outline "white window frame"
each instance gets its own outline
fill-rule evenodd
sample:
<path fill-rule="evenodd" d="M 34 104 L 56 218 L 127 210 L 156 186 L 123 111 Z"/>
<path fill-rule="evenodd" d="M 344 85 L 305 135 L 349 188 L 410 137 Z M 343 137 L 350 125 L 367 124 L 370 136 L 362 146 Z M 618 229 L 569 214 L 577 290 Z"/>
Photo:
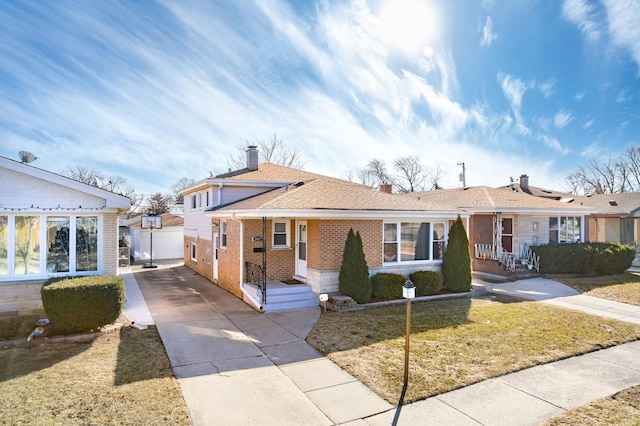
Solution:
<path fill-rule="evenodd" d="M 550 229 L 549 237 L 551 232 L 551 231 L 555 231 L 556 235 L 555 237 L 555 241 L 551 241 L 551 237 L 549 239 L 549 243 L 556 244 L 567 244 L 579 242 L 584 242 L 584 216 L 549 216 L 549 223 L 552 219 L 556 219 L 557 223 L 557 229 L 552 230 L 550 225 Z M 563 230 L 562 226 L 562 220 L 565 219 L 565 226 L 567 229 L 564 229 L 565 235 L 568 233 L 568 227 L 566 226 L 569 218 L 574 219 L 572 220 L 578 219 L 580 228 L 580 231 L 578 237 L 578 241 L 560 241 L 560 235 Z M 575 235 L 575 229 L 574 231 L 574 237 Z"/>
<path fill-rule="evenodd" d="M 190 248 L 190 260 L 197 263 L 197 244 L 194 242 L 192 242 Z"/>
<path fill-rule="evenodd" d="M 272 225 L 272 248 L 291 248 L 291 244 L 290 240 L 291 236 L 290 227 L 290 220 L 286 219 L 279 219 L 277 220 L 273 220 Z M 276 235 L 282 235 L 282 233 L 276 231 L 276 224 L 284 224 L 285 228 L 284 235 L 285 233 L 285 244 L 276 244 L 275 239 L 276 241 Z"/>
<path fill-rule="evenodd" d="M 383 264 L 389 265 L 396 264 L 420 264 L 442 262 L 442 259 L 434 259 L 434 243 L 441 241 L 443 241 L 446 250 L 448 230 L 448 224 L 445 220 L 435 221 L 431 221 L 419 219 L 411 220 L 389 221 L 383 222 Z M 411 260 L 402 260 L 402 223 L 416 223 L 420 224 L 428 222 L 430 231 L 428 244 L 429 250 L 429 259 Z M 385 251 L 384 248 L 385 243 L 392 244 L 396 244 L 396 260 L 392 261 L 385 261 L 384 256 Z M 385 225 L 396 225 L 396 235 L 395 240 L 390 240 L 386 241 L 384 238 L 384 229 Z M 440 224 L 444 225 L 444 240 L 434 240 L 433 235 L 433 229 L 435 224 Z"/>
<path fill-rule="evenodd" d="M 192 194 L 190 197 L 191 203 L 190 203 L 192 211 L 193 209 L 194 211 L 197 207 L 197 201 L 196 194 Z"/>
<path fill-rule="evenodd" d="M 228 236 L 227 231 L 227 221 L 225 220 L 220 220 L 220 235 L 219 244 L 221 249 L 226 249 L 227 247 L 227 240 Z"/>

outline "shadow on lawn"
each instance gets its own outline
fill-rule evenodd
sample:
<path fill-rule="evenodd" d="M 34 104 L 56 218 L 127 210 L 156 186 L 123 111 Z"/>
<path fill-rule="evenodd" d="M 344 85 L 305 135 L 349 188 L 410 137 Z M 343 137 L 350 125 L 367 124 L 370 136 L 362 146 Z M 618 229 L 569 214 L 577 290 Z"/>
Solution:
<path fill-rule="evenodd" d="M 120 341 L 118 349 L 117 360 L 114 382 L 116 386 L 142 381 L 173 376 L 172 370 L 166 352 L 156 328 L 152 326 L 143 331 L 132 327 L 125 327 L 120 330 Z"/>
<path fill-rule="evenodd" d="M 307 338 L 307 342 L 324 354 L 367 346 L 380 341 L 396 339 L 405 336 L 406 322 L 406 304 L 349 312 L 323 312 L 319 320 Z M 468 316 L 472 302 L 470 297 L 456 299 L 412 302 L 411 309 L 411 333 L 419 333 L 425 331 L 448 327 L 455 327 L 469 323 Z"/>
<path fill-rule="evenodd" d="M 74 357 L 87 350 L 91 347 L 92 342 L 70 343 L 59 343 L 53 344 L 46 342 L 40 342 L 36 339 L 32 344 L 26 347 L 5 349 L 0 350 L 0 382 L 1 382 L 24 376 L 37 371 L 43 370 Z"/>

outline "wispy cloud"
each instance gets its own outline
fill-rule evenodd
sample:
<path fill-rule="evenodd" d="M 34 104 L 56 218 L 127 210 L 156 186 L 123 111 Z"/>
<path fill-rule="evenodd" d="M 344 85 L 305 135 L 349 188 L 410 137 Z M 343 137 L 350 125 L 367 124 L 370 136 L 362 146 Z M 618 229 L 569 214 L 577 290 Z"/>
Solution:
<path fill-rule="evenodd" d="M 597 11 L 595 7 L 586 0 L 564 0 L 562 7 L 562 16 L 570 22 L 576 25 L 587 39 L 591 41 L 596 41 L 600 39 L 602 34 L 596 15 Z"/>
<path fill-rule="evenodd" d="M 538 137 L 543 143 L 547 147 L 561 154 L 567 154 L 571 151 L 567 148 L 562 146 L 558 139 L 554 137 L 546 135 L 542 135 Z"/>
<path fill-rule="evenodd" d="M 575 115 L 571 112 L 563 109 L 557 112 L 554 117 L 554 123 L 557 128 L 562 129 L 574 119 Z"/>
<path fill-rule="evenodd" d="M 609 31 L 611 38 L 613 44 L 627 51 L 635 62 L 638 67 L 640 75 L 640 2 L 633 0 L 603 0 L 607 14 L 607 22 Z"/>
<path fill-rule="evenodd" d="M 491 17 L 487 16 L 484 24 L 481 29 L 482 37 L 480 43 L 481 47 L 489 47 L 492 43 L 492 42 L 498 38 L 498 35 L 494 33 L 493 28 L 493 23 Z"/>
<path fill-rule="evenodd" d="M 583 124 L 583 128 L 588 129 L 592 127 L 595 122 L 595 120 L 593 119 L 589 119 Z"/>
<path fill-rule="evenodd" d="M 536 87 L 542 94 L 545 98 L 548 98 L 552 96 L 554 88 L 557 83 L 557 79 L 550 79 L 546 81 L 541 83 L 537 83 Z"/>
<path fill-rule="evenodd" d="M 581 102 L 584 98 L 586 94 L 585 90 L 580 92 L 576 93 L 574 97 L 577 102 Z"/>
<path fill-rule="evenodd" d="M 503 93 L 509 102 L 517 123 L 521 123 L 523 121 L 520 113 L 524 94 L 528 88 L 527 84 L 518 78 L 511 75 L 500 72 L 498 74 L 498 80 L 501 86 Z"/>

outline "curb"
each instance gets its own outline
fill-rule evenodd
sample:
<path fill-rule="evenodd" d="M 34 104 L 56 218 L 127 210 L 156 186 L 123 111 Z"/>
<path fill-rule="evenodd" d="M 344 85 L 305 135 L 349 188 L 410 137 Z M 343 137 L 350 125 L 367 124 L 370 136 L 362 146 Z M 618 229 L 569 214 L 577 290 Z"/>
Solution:
<path fill-rule="evenodd" d="M 121 329 L 125 324 L 115 323 L 104 327 L 100 331 L 89 333 L 82 333 L 67 335 L 46 337 L 44 338 L 34 338 L 31 342 L 24 339 L 0 341 L 0 350 L 4 349 L 21 348 L 29 348 L 45 344 L 68 343 L 78 343 L 93 340 L 101 336 L 110 334 Z"/>

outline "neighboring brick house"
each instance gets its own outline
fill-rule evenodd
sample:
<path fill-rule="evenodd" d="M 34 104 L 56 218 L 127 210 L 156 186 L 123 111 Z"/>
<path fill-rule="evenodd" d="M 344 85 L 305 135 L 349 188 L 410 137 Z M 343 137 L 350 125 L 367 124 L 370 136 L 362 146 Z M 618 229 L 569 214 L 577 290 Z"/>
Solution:
<path fill-rule="evenodd" d="M 529 185 L 529 176 L 522 174 L 519 181 L 501 188 L 510 191 L 514 191 L 537 197 L 560 201 L 573 206 L 578 205 L 587 207 L 593 211 L 585 220 L 585 227 L 584 240 L 590 242 L 619 242 L 631 244 L 636 244 L 640 239 L 640 193 L 636 192 L 605 194 L 598 194 L 579 196 L 568 193 L 550 190 Z"/>
<path fill-rule="evenodd" d="M 474 271 L 479 272 L 485 268 L 489 269 L 485 272 L 500 273 L 504 269 L 497 269 L 482 260 L 500 261 L 512 272 L 520 259 L 526 256 L 530 246 L 551 243 L 560 243 L 584 241 L 589 232 L 587 219 L 594 209 L 584 205 L 528 195 L 518 190 L 508 190 L 483 186 L 472 187 L 409 193 L 402 197 L 447 204 L 466 211 L 471 215 L 469 222 L 468 233 L 472 252 Z"/>
<path fill-rule="evenodd" d="M 42 283 L 49 277 L 91 275 L 117 275 L 118 262 L 118 214 L 129 209 L 131 203 L 129 198 L 104 190 L 22 163 L 0 156 L 0 313 L 8 314 L 25 315 L 41 312 L 40 289 Z"/>
<path fill-rule="evenodd" d="M 254 146 L 247 150 L 247 168 L 205 179 L 181 191 L 184 196 L 185 265 L 263 311 L 318 305 L 317 294 L 338 292 L 338 278 L 345 241 L 350 228 L 360 233 L 370 274 L 385 271 L 407 275 L 416 270 L 439 270 L 450 225 L 459 215 L 466 220 L 468 216 L 464 211 L 440 204 L 408 199 L 384 192 L 374 191 L 370 187 L 330 177 L 267 163 L 258 164 L 258 153 Z M 303 291 L 299 286 L 309 290 L 306 301 L 294 301 L 294 296 L 280 297 L 281 293 Z M 260 276 L 266 269 L 267 291 L 263 292 Z M 294 280 L 300 284 L 283 284 Z"/>

